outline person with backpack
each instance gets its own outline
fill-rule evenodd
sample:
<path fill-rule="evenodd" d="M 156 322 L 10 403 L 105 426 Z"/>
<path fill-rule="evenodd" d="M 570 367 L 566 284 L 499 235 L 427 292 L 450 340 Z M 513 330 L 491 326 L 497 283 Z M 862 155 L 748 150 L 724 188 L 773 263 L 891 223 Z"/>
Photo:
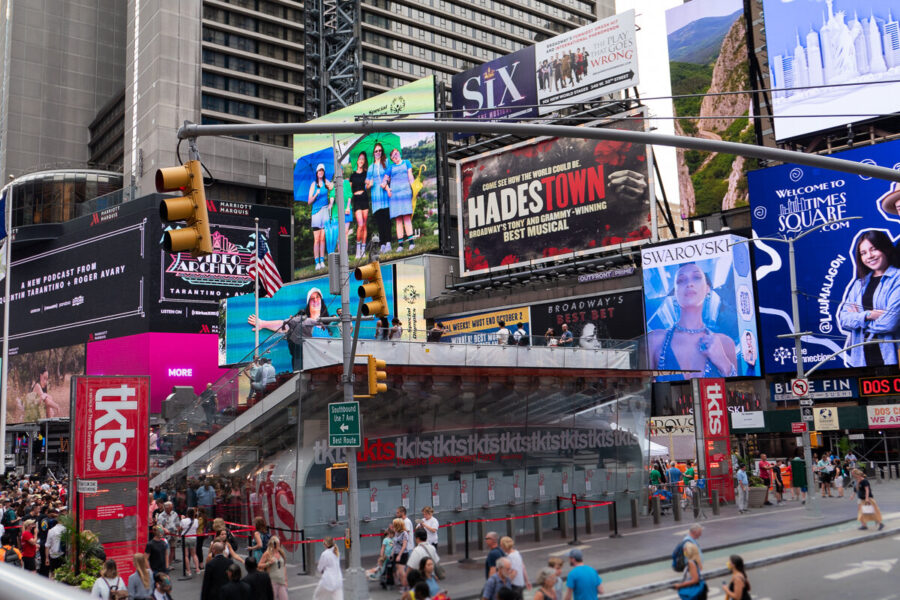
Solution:
<path fill-rule="evenodd" d="M 8 566 L 23 568 L 24 564 L 22 554 L 20 551 L 11 544 L 12 540 L 10 534 L 4 534 L 2 541 L 2 547 L 0 547 L 0 561 Z"/>
<path fill-rule="evenodd" d="M 706 600 L 708 593 L 708 588 L 702 577 L 699 547 L 693 543 L 685 541 L 682 546 L 683 556 L 683 560 L 685 564 L 684 574 L 681 582 L 673 584 L 673 588 L 677 591 L 681 600 Z"/>
<path fill-rule="evenodd" d="M 114 560 L 108 559 L 104 564 L 99 577 L 95 581 L 90 594 L 91 598 L 99 598 L 102 600 L 126 600 L 129 595 L 125 581 L 118 575 L 117 566 Z"/>
<path fill-rule="evenodd" d="M 702 570 L 702 552 L 698 541 L 702 534 L 703 528 L 698 524 L 694 524 L 689 528 L 689 533 L 675 548 L 672 555 L 672 568 L 677 572 L 683 572 L 687 565 L 687 561 L 685 557 L 685 548 L 689 546 L 695 547 L 697 551 L 697 562 Z"/>

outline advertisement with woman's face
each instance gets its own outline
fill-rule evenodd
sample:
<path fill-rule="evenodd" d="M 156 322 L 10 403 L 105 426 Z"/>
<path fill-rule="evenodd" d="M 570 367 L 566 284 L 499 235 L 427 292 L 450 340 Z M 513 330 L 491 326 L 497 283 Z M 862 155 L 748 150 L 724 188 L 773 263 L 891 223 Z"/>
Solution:
<path fill-rule="evenodd" d="M 811 332 L 801 339 L 805 370 L 818 366 L 825 369 L 898 364 L 896 342 L 889 341 L 900 339 L 900 273 L 896 246 L 900 240 L 900 185 L 882 180 L 787 164 L 754 172 L 749 179 L 754 233 L 761 238 L 794 238 L 800 331 Z M 793 340 L 778 336 L 793 333 L 788 244 L 761 240 L 755 243 L 763 355 L 768 373 L 796 371 L 797 360 Z M 833 157 L 899 169 L 900 142 L 894 141 L 837 153 Z"/>
<path fill-rule="evenodd" d="M 645 248 L 642 254 L 649 368 L 662 371 L 680 371 L 684 373 L 657 376 L 657 381 L 674 381 L 699 377 L 759 376 L 761 372 L 758 357 L 755 307 L 750 269 L 749 251 L 743 238 L 731 234 Z"/>

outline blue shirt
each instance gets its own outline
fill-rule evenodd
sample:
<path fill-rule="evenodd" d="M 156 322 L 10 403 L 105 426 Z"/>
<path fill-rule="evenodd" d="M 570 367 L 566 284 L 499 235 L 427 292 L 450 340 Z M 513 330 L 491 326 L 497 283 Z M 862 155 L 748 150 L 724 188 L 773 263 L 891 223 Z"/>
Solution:
<path fill-rule="evenodd" d="M 215 489 L 211 486 L 199 487 L 196 493 L 197 499 L 197 504 L 200 506 L 211 506 L 215 504 Z"/>
<path fill-rule="evenodd" d="M 505 556 L 502 550 L 498 546 L 489 552 L 486 558 L 485 567 L 485 576 L 487 579 L 490 575 L 490 569 L 496 567 L 496 563 L 498 559 Z"/>
<path fill-rule="evenodd" d="M 573 590 L 573 600 L 596 600 L 598 597 L 598 586 L 602 583 L 602 579 L 592 567 L 582 564 L 571 570 L 567 578 L 566 584 L 568 588 Z"/>
<path fill-rule="evenodd" d="M 488 600 L 496 600 L 499 590 L 503 588 L 512 588 L 512 582 L 508 579 L 501 579 L 499 573 L 494 573 L 487 581 L 483 589 L 482 598 L 486 598 Z"/>
<path fill-rule="evenodd" d="M 849 334 L 848 346 L 867 341 L 881 339 L 896 339 L 896 331 L 900 322 L 900 313 L 897 309 L 900 304 L 900 270 L 894 267 L 888 267 L 881 279 L 873 297 L 873 308 L 880 310 L 885 310 L 885 314 L 875 320 L 867 321 L 865 317 L 867 311 L 862 309 L 862 298 L 871 279 L 872 272 L 861 279 L 854 280 L 838 313 L 838 322 L 843 332 Z M 882 343 L 878 345 L 885 365 L 897 364 L 897 350 L 894 344 Z M 849 351 L 849 366 L 856 367 L 865 366 L 865 346 L 857 346 Z"/>
<path fill-rule="evenodd" d="M 329 190 L 323 185 L 316 185 L 315 186 L 315 195 L 311 207 L 311 214 L 314 215 L 324 208 L 328 206 L 329 200 Z"/>
<path fill-rule="evenodd" d="M 674 484 L 682 481 L 683 476 L 681 471 L 677 467 L 673 467 L 667 470 L 667 479 L 670 484 Z"/>
<path fill-rule="evenodd" d="M 744 486 L 749 486 L 749 482 L 747 474 L 745 470 L 739 470 L 736 475 L 736 480 L 737 478 L 738 483 Z"/>

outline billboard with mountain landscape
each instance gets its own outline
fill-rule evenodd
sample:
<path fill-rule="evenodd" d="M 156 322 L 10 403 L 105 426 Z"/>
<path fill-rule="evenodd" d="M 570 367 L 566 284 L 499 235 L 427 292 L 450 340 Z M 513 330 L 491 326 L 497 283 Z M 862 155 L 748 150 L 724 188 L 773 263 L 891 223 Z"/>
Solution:
<path fill-rule="evenodd" d="M 666 11 L 667 38 L 674 109 L 676 134 L 747 143 L 755 142 L 754 126 L 750 119 L 751 99 L 748 94 L 721 94 L 749 89 L 748 55 L 746 43 L 746 27 L 742 0 L 694 0 Z M 699 216 L 748 204 L 746 173 L 756 167 L 756 160 L 724 154 L 678 149 L 677 154 L 682 217 Z"/>

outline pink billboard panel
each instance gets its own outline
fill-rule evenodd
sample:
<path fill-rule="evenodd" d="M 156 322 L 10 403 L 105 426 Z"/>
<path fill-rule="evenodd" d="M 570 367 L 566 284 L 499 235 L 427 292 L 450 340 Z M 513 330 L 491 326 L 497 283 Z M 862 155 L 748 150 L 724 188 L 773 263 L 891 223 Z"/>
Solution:
<path fill-rule="evenodd" d="M 88 375 L 150 375 L 150 413 L 159 413 L 164 399 L 172 392 L 173 386 L 191 386 L 198 395 L 205 388 L 207 383 L 213 383 L 228 370 L 218 368 L 218 337 L 214 334 L 146 333 L 126 337 L 90 342 L 87 346 L 87 366 L 86 371 Z"/>

